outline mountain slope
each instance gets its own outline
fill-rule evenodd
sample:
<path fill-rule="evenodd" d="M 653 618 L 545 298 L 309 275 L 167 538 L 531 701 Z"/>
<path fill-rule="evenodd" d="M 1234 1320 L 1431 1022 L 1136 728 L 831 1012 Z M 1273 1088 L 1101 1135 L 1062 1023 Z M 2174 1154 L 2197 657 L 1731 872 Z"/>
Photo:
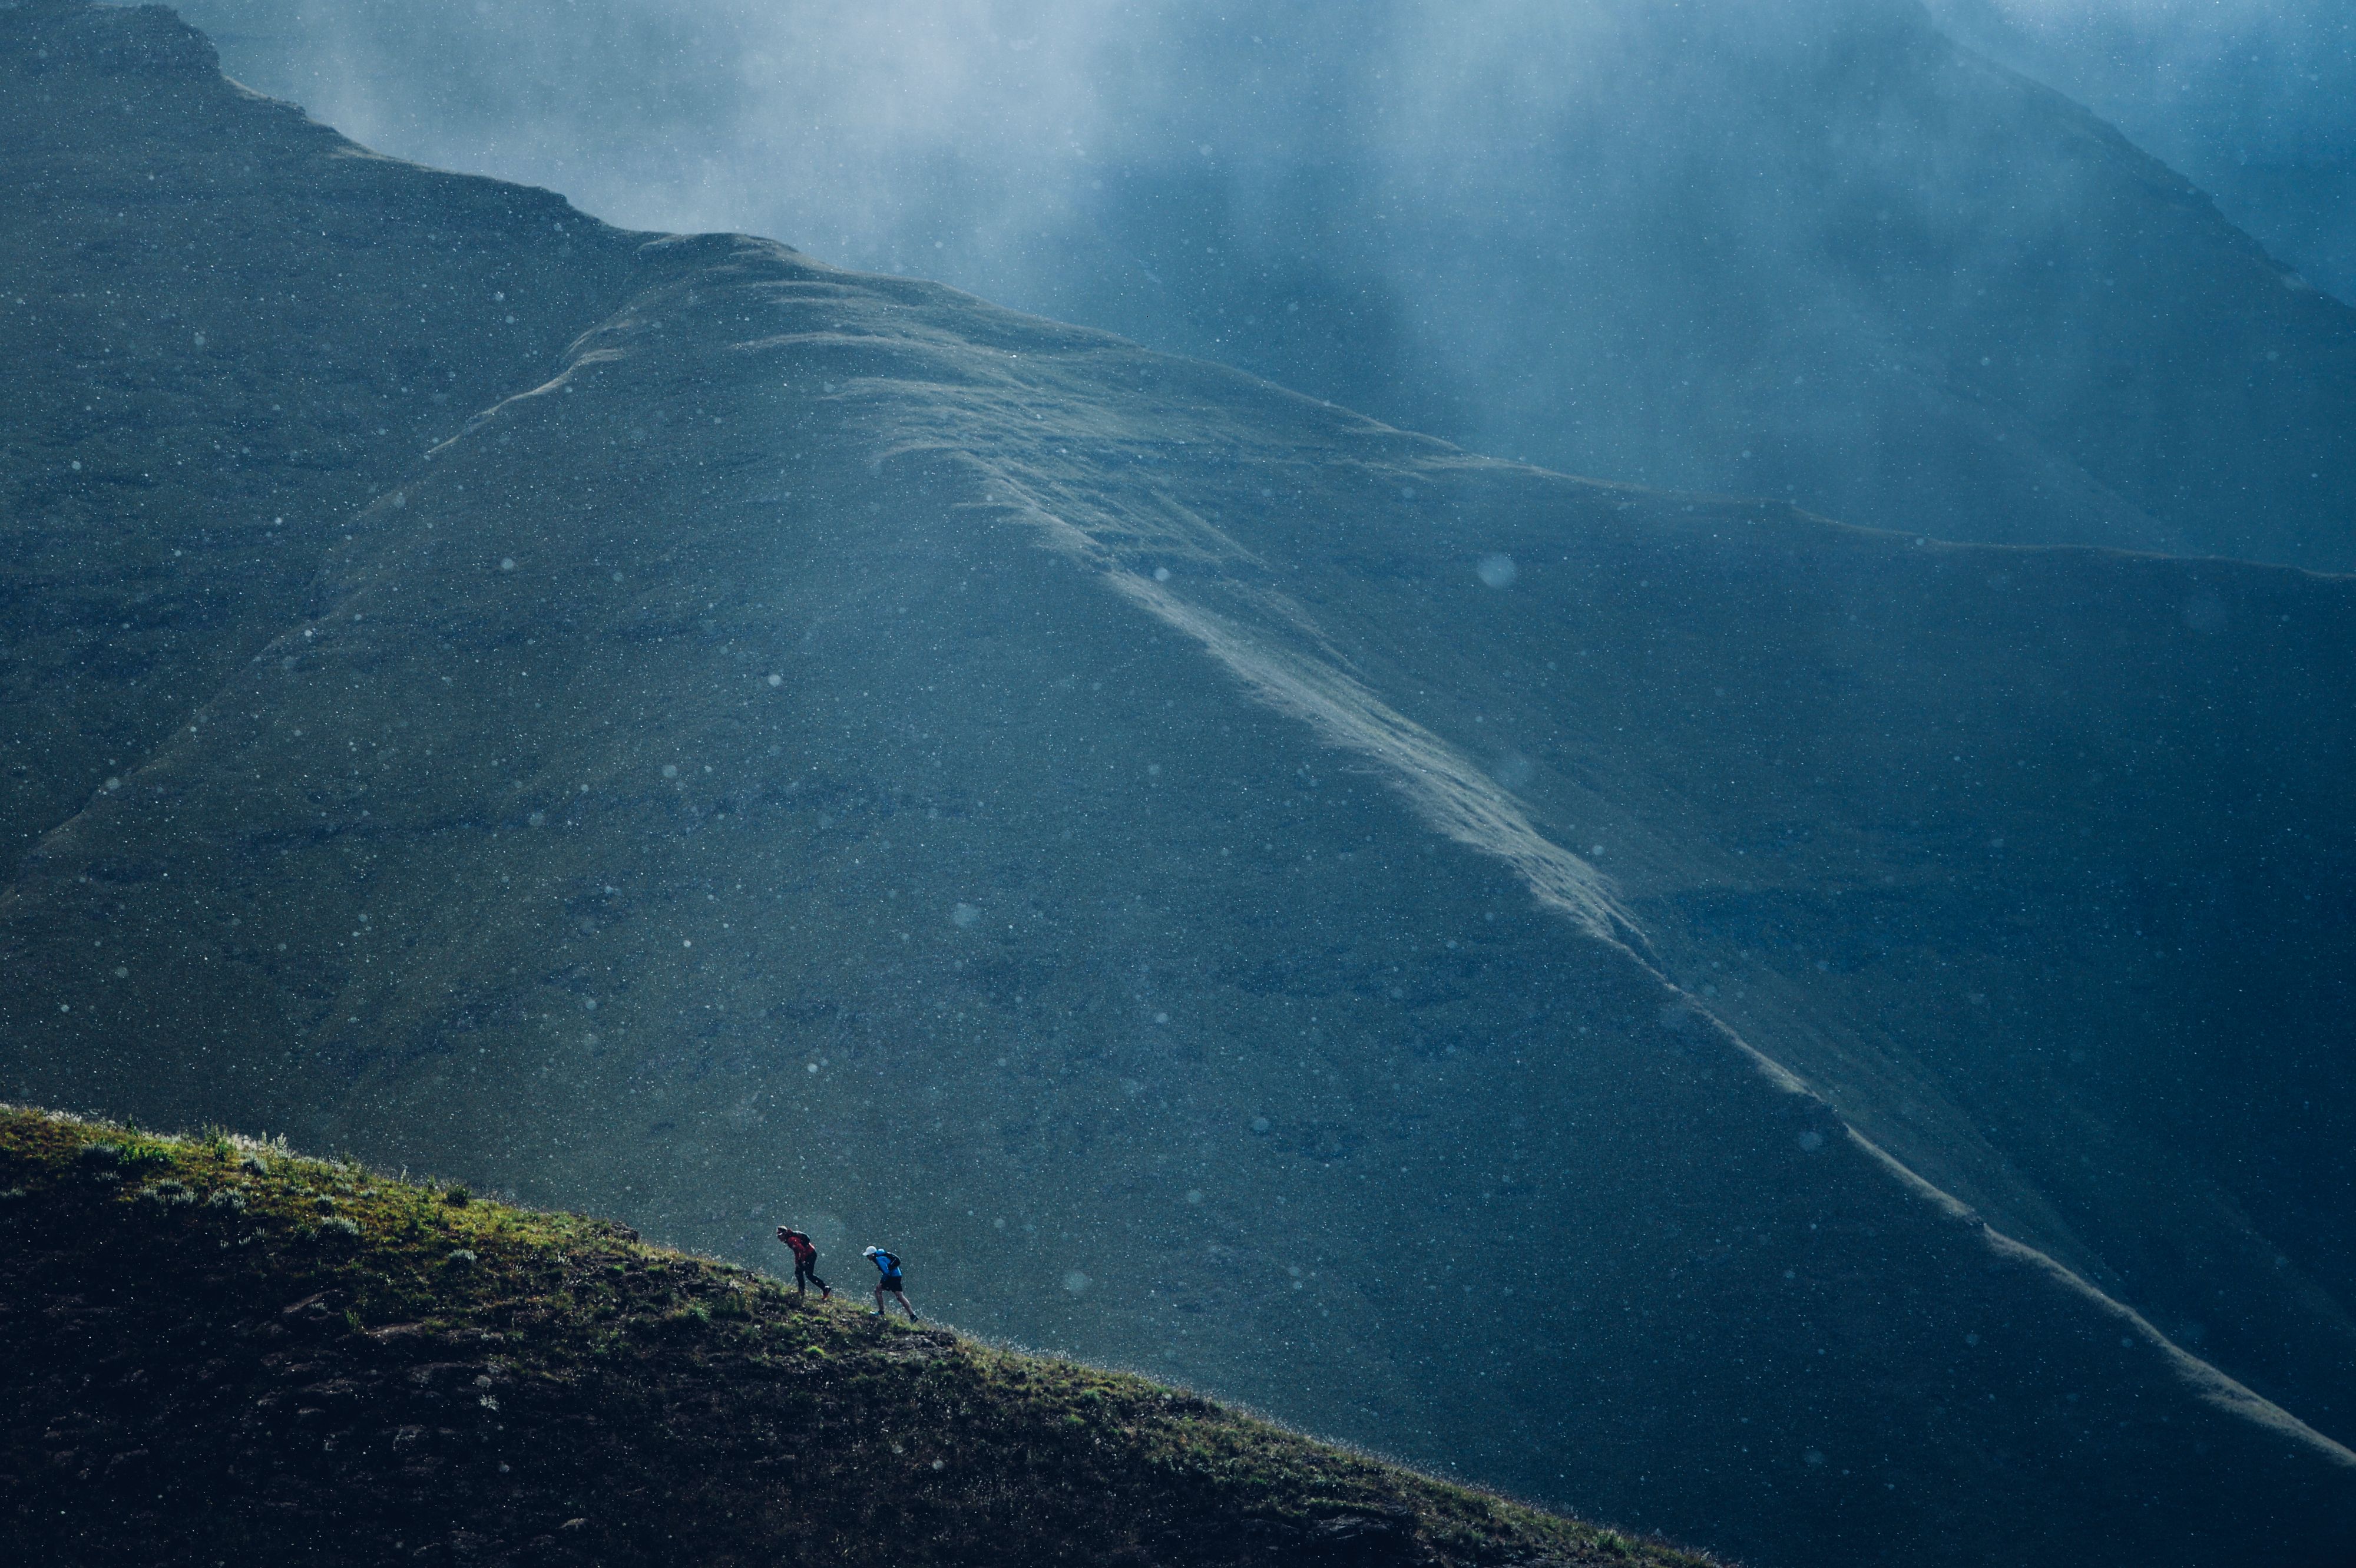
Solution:
<path fill-rule="evenodd" d="M 779 1552 L 849 1557 L 889 1541 L 895 1560 L 929 1563 L 1699 1563 L 1699 1559 L 1542 1515 L 1312 1443 L 1144 1380 L 1010 1353 L 787 1292 L 748 1272 L 642 1244 L 629 1230 L 579 1216 L 532 1213 L 220 1133 L 184 1142 L 8 1109 L 0 1112 L 0 1220 L 8 1236 L 0 1310 L 16 1349 L 0 1380 L 5 1536 L 25 1561 L 84 1563 L 197 1560 L 229 1552 L 287 1561 L 560 1563 L 770 1561 Z"/>
<path fill-rule="evenodd" d="M 2347 1423 L 2349 1259 L 2327 1216 L 2346 1182 L 2348 1094 L 2333 1074 L 2349 932 L 2350 580 L 2087 551 L 1984 549 L 1844 528 L 1779 507 L 1606 488 L 1472 456 L 1220 370 L 734 236 L 638 244 L 610 315 L 332 532 L 303 611 L 88 808 L 48 833 L 0 897 L 0 1082 L 20 1099 L 124 1106 L 153 1121 L 248 1120 L 619 1213 L 710 1251 L 757 1256 L 771 1213 L 905 1238 L 933 1304 L 969 1326 L 1171 1370 L 1382 1450 L 1772 1562 L 2328 1561 L 2356 1517 Z M 424 172 L 370 164 L 396 208 Z"/>
<path fill-rule="evenodd" d="M 0 231 L 0 352 L 14 370 L 0 384 L 0 610 L 9 628 L 0 696 L 0 847 L 17 854 L 106 786 L 296 615 L 338 521 L 612 304 L 636 238 L 585 219 L 549 193 L 394 165 L 220 77 L 210 45 L 159 7 L 114 9 L 36 0 L 0 25 L 0 197 L 12 219 Z"/>

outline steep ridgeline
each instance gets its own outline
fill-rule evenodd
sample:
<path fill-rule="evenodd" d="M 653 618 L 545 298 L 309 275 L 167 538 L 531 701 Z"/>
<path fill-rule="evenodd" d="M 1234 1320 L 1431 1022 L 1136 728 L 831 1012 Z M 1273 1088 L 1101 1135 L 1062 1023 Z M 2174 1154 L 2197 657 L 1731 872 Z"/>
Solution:
<path fill-rule="evenodd" d="M 1930 542 L 1754 505 L 1612 489 L 1478 458 L 1223 371 L 734 236 L 639 247 L 618 308 L 337 531 L 307 609 L 23 863 L 0 901 L 0 1090 L 25 1100 L 267 1126 L 623 1215 L 675 1240 L 749 1261 L 789 1214 L 830 1249 L 896 1238 L 933 1307 L 974 1328 L 1147 1367 L 1387 1453 L 1772 1563 L 2324 1563 L 2356 1530 L 2355 1262 L 2341 1231 L 2356 1093 L 2336 1074 L 2356 912 L 2347 813 L 2356 582 L 2282 569 Z"/>
<path fill-rule="evenodd" d="M 1701 1558 L 1555 1518 L 1317 1444 L 1146 1380 L 1007 1352 L 781 1288 L 774 1280 L 654 1245 L 607 1221 L 521 1210 L 220 1133 L 184 1142 L 0 1106 L 0 1316 L 12 1352 L 0 1366 L 0 1530 L 15 1562 L 56 1564 L 217 1562 L 562 1565 L 854 1560 L 889 1541 L 893 1561 L 923 1564 L 1324 1564 L 1333 1568 L 1707 1568 Z"/>

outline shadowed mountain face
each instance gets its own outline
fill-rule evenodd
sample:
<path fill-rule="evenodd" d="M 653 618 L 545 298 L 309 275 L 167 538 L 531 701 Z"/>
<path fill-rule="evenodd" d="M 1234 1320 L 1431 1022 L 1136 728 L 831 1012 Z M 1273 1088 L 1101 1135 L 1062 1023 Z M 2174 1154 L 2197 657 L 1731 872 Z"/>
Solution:
<path fill-rule="evenodd" d="M 0 843 L 15 854 L 132 766 L 244 660 L 285 628 L 340 518 L 612 305 L 630 246 L 547 193 L 403 167 L 401 203 L 386 202 L 386 163 L 281 105 L 223 83 L 203 38 L 155 16 L 40 5 L 5 18 L 6 155 L 0 170 L 10 222 L 0 226 L 0 349 L 11 371 L 0 380 L 0 609 L 7 632 L 0 695 Z"/>
<path fill-rule="evenodd" d="M 12 535 L 45 544 L 50 576 L 8 589 L 26 852 L 0 899 L 0 1094 L 181 1122 L 235 1119 L 629 1216 L 672 1240 L 753 1259 L 775 1222 L 800 1219 L 847 1281 L 862 1242 L 899 1243 L 919 1303 L 969 1326 L 1152 1368 L 1401 1456 L 1768 1563 L 2326 1563 L 2356 1529 L 2355 1263 L 2340 1229 L 2356 1106 L 2341 1077 L 2356 866 L 2347 812 L 2356 583 L 2278 568 L 1945 543 L 1835 525 L 1788 509 L 1604 487 L 1476 457 L 1224 371 L 742 238 L 624 236 L 535 193 L 378 160 L 225 83 L 169 14 L 48 6 L 0 21 L 21 350 L 50 384 L 8 405 Z M 82 420 L 109 399 L 128 431 L 177 430 L 189 456 L 269 403 L 348 451 L 316 471 L 256 445 L 289 565 L 264 579 L 243 550 L 190 550 L 215 488 L 164 492 Z M 255 279 L 209 305 L 257 346 L 223 364 L 177 330 L 189 294 L 266 251 L 290 295 L 378 269 L 305 316 Z M 169 666 L 95 656 L 166 580 Z M 490 405 L 415 403 L 380 354 L 406 353 Z M 176 711 L 112 702 L 158 668 L 201 690 Z M 345 400 L 277 391 L 351 364 Z"/>

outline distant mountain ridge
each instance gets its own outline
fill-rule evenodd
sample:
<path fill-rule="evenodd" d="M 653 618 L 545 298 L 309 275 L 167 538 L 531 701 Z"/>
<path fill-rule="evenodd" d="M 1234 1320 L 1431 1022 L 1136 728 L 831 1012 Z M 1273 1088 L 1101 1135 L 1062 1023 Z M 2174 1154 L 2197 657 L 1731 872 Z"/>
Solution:
<path fill-rule="evenodd" d="M 2338 1074 L 2356 868 L 2345 811 L 2356 583 L 2288 569 L 2080 551 L 1961 546 L 1832 524 L 1786 507 L 1606 487 L 1477 457 L 1228 371 L 740 237 L 624 235 L 545 195 L 380 160 L 225 83 L 168 13 L 56 6 L 0 16 L 14 311 L 0 348 L 37 372 L 6 413 L 6 613 L 21 859 L 0 898 L 0 1089 L 16 1099 L 268 1125 L 617 1213 L 692 1245 L 748 1256 L 779 1210 L 904 1238 L 939 1309 L 968 1326 L 1154 1367 L 1383 1450 L 1765 1562 L 2327 1562 L 2356 1525 L 2348 1406 L 2350 1257 L 2332 1220 L 2356 1106 Z"/>
<path fill-rule="evenodd" d="M 1202 84 L 1165 113 L 1222 152 L 1198 157 L 1192 134 L 1097 152 L 1066 231 L 1003 271 L 1025 306 L 1205 356 L 1481 450 L 1642 484 L 1773 496 L 1850 522 L 1997 543 L 2081 543 L 2356 571 L 2356 313 L 2270 257 L 2187 181 L 2083 108 L 1952 41 L 1912 0 L 1764 6 L 1744 0 L 1483 8 L 1479 24 L 1410 0 L 1373 9 L 1342 39 L 1325 6 L 1265 8 L 1244 38 L 1207 18 L 1181 36 Z"/>

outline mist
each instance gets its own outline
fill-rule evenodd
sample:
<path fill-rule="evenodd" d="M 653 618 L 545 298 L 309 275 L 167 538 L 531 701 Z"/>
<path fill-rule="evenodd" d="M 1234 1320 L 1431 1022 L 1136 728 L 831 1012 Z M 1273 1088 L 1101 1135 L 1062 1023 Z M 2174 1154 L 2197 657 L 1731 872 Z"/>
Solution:
<path fill-rule="evenodd" d="M 1228 18 L 1180 5 L 918 3 L 871 8 L 571 5 L 328 7 L 298 0 L 213 0 L 190 14 L 217 35 L 230 72 L 388 153 L 552 187 L 609 222 L 653 230 L 756 231 L 849 266 L 936 278 L 1001 303 L 1213 360 L 1481 452 L 1616 480 L 1776 498 L 1849 521 L 1997 542 L 2072 542 L 2337 564 L 2331 420 L 2303 409 L 2247 410 L 2211 326 L 2157 327 L 2130 303 L 2183 293 L 2204 264 L 2245 265 L 2246 240 L 2081 111 L 1951 41 L 1912 0 L 1826 0 L 1804 8 L 1726 0 L 1680 6 L 1493 0 L 1469 6 L 1270 5 Z M 2121 357 L 2208 363 L 2128 428 L 2083 429 Z M 2061 22 L 1979 9 L 1965 19 L 2030 64 L 2072 59 Z M 2153 43 L 2151 66 L 2212 95 L 2218 127 L 2244 77 L 2168 66 Z M 2271 278 L 2254 278 L 2229 333 L 2265 338 Z M 2188 210 L 2200 231 L 2154 251 L 2149 230 Z M 2135 75 L 2114 59 L 2101 82 L 2126 93 Z M 2133 38 L 2161 35 L 2122 12 Z"/>
<path fill-rule="evenodd" d="M 1609 0 L 1559 7 L 1502 0 L 1443 14 L 1392 4 L 1338 11 L 1273 5 L 1232 22 L 1162 0 L 1112 7 L 1052 0 L 915 0 L 877 7 L 615 0 L 483 6 L 453 3 L 324 5 L 315 0 L 196 0 L 180 9 L 217 40 L 229 73 L 388 153 L 552 187 L 615 223 L 663 231 L 730 230 L 778 235 L 849 265 L 903 265 L 969 286 L 1022 292 L 1044 266 L 1026 236 L 1074 202 L 1085 207 L 1105 167 L 1211 143 L 1214 153 L 1310 167 L 1332 154 L 1314 138 L 1354 104 L 1404 130 L 1447 130 L 1419 112 L 1445 107 L 1463 141 L 1497 121 L 1543 124 L 1567 99 L 1589 97 L 1648 8 Z M 2260 241 L 2345 296 L 2356 284 L 2350 201 L 2356 143 L 2344 106 L 2356 63 L 2356 20 L 2334 5 L 2178 0 L 1930 0 L 1930 13 L 1954 36 L 2086 103 L 2228 204 Z M 1792 7 L 1753 7 L 1768 32 L 1804 33 Z"/>

